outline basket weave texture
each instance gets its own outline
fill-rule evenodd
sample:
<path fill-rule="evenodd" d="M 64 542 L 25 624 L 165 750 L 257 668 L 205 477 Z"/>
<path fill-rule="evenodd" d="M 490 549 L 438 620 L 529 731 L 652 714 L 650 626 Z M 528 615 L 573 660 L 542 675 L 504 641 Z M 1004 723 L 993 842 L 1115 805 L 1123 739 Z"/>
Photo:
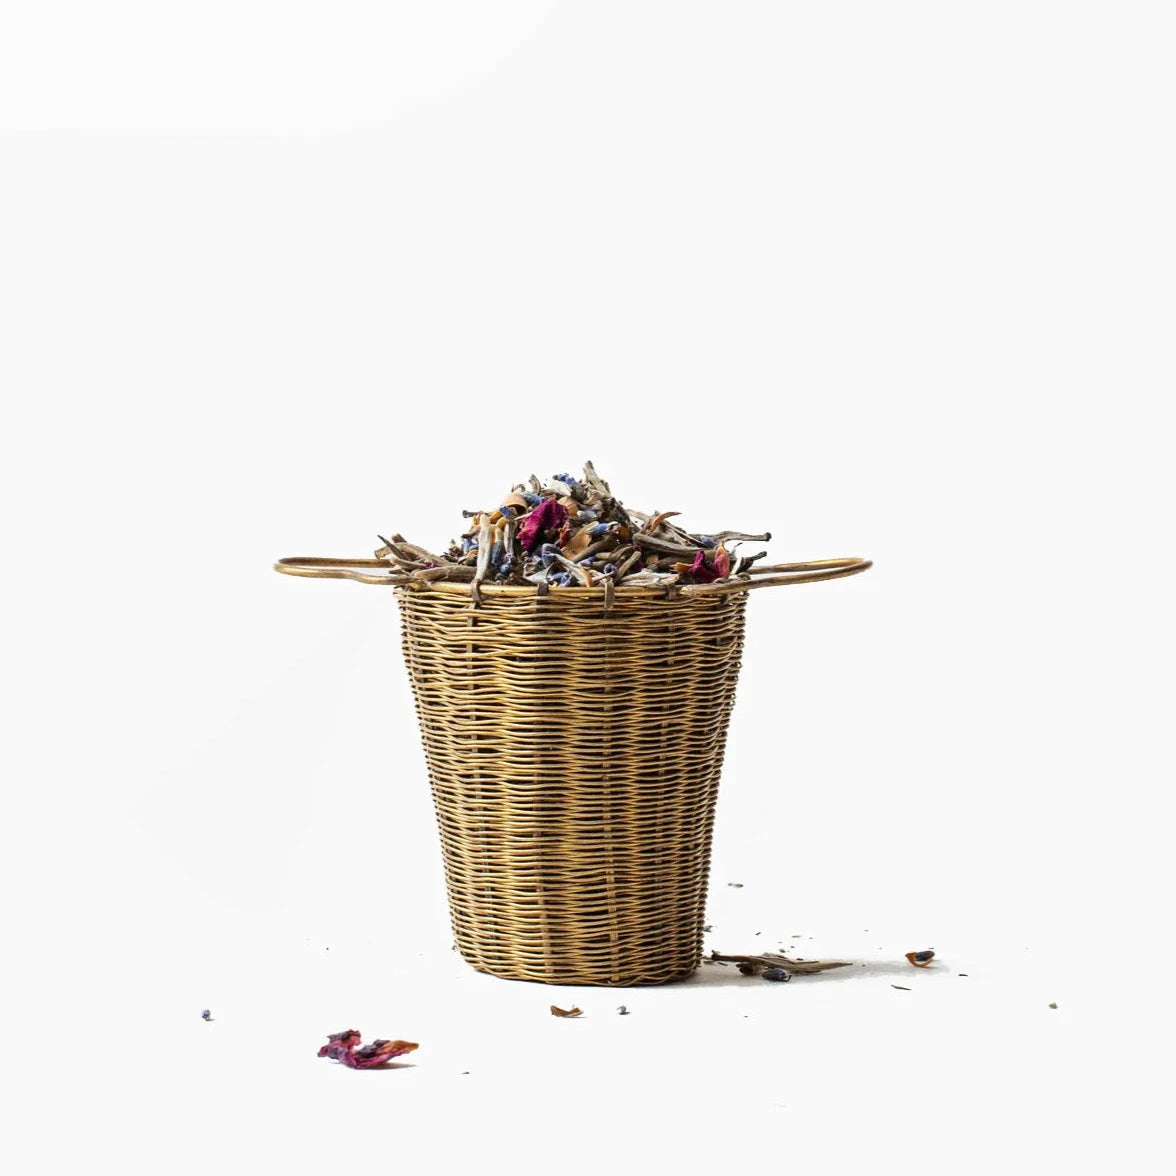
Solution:
<path fill-rule="evenodd" d="M 436 584 L 425 590 L 395 588 L 402 611 L 403 649 L 413 689 L 440 831 L 456 947 L 474 968 L 500 977 L 560 984 L 624 986 L 667 982 L 689 976 L 699 964 L 716 796 L 743 642 L 746 593 L 667 597 L 647 589 L 618 590 L 607 610 L 602 590 L 556 589 L 543 599 L 527 588 L 489 591 L 475 610 L 463 585 Z"/>

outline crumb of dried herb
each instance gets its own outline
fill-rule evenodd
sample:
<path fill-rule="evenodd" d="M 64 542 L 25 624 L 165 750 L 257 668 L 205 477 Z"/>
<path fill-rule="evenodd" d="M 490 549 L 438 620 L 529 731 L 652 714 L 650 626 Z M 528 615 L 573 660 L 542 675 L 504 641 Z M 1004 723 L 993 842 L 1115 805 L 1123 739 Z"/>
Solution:
<path fill-rule="evenodd" d="M 206 1021 L 210 1021 L 212 1018 L 211 1012 L 208 1008 L 201 1011 L 201 1017 Z"/>
<path fill-rule="evenodd" d="M 898 990 L 907 991 L 911 991 L 911 989 L 905 986 L 898 985 L 892 984 L 891 987 Z"/>
<path fill-rule="evenodd" d="M 578 1006 L 574 1006 L 570 1009 L 563 1009 L 553 1004 L 549 1007 L 553 1016 L 568 1018 L 577 1017 L 582 1016 L 582 1011 Z"/>

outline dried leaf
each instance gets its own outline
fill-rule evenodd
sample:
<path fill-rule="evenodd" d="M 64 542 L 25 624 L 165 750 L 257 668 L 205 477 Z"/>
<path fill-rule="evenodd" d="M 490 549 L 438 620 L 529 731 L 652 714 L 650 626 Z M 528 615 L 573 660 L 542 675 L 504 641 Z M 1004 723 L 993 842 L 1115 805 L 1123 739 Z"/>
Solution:
<path fill-rule="evenodd" d="M 796 960 L 785 956 L 772 953 L 760 955 L 723 955 L 714 950 L 710 957 L 713 962 L 727 962 L 736 963 L 743 974 L 753 976 L 761 975 L 770 969 L 780 969 L 792 975 L 803 974 L 813 974 L 836 968 L 851 966 L 849 961 L 814 961 Z"/>
<path fill-rule="evenodd" d="M 678 512 L 631 513 L 607 490 L 607 485 L 587 462 L 582 482 L 567 474 L 555 475 L 544 484 L 532 476 L 529 489 L 521 482 L 500 498 L 496 509 L 461 511 L 470 526 L 439 555 L 410 543 L 400 535 L 380 536 L 376 557 L 388 566 L 388 583 L 417 585 L 438 580 L 470 584 L 471 597 L 479 603 L 483 584 L 533 585 L 540 595 L 549 587 L 602 586 L 608 595 L 617 587 L 677 585 L 693 588 L 747 573 L 767 552 L 732 554 L 723 540 L 747 537 L 743 532 L 726 531 L 711 535 L 690 533 L 670 521 Z"/>
<path fill-rule="evenodd" d="M 559 1017 L 577 1017 L 582 1015 L 582 1010 L 575 1006 L 570 1009 L 563 1009 L 553 1004 L 549 1007 L 552 1014 Z"/>

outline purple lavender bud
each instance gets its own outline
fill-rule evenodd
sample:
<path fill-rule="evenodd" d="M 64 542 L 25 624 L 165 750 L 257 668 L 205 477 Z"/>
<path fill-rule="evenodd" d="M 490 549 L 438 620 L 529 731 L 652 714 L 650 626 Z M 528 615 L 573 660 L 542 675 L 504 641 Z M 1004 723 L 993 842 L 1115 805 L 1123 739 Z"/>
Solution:
<path fill-rule="evenodd" d="M 786 982 L 791 979 L 791 974 L 784 969 L 776 967 L 766 969 L 762 974 L 763 979 L 771 981 Z"/>

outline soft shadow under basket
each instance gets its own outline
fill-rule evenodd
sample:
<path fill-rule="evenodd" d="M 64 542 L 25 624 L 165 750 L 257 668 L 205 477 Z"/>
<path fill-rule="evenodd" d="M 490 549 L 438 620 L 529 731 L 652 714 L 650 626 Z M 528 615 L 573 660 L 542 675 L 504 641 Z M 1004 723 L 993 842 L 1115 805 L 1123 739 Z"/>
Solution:
<path fill-rule="evenodd" d="M 870 560 L 841 559 L 753 568 L 752 574 L 719 583 L 666 587 L 555 588 L 541 598 L 533 588 L 483 585 L 476 606 L 469 584 L 407 580 L 383 561 L 297 557 L 279 560 L 275 570 L 295 576 L 340 578 L 393 586 L 402 611 L 402 645 L 413 689 L 440 832 L 456 947 L 474 968 L 499 977 L 559 984 L 623 986 L 669 982 L 690 976 L 700 961 L 714 811 L 728 724 L 740 662 L 748 590 L 850 576 L 868 569 Z"/>

